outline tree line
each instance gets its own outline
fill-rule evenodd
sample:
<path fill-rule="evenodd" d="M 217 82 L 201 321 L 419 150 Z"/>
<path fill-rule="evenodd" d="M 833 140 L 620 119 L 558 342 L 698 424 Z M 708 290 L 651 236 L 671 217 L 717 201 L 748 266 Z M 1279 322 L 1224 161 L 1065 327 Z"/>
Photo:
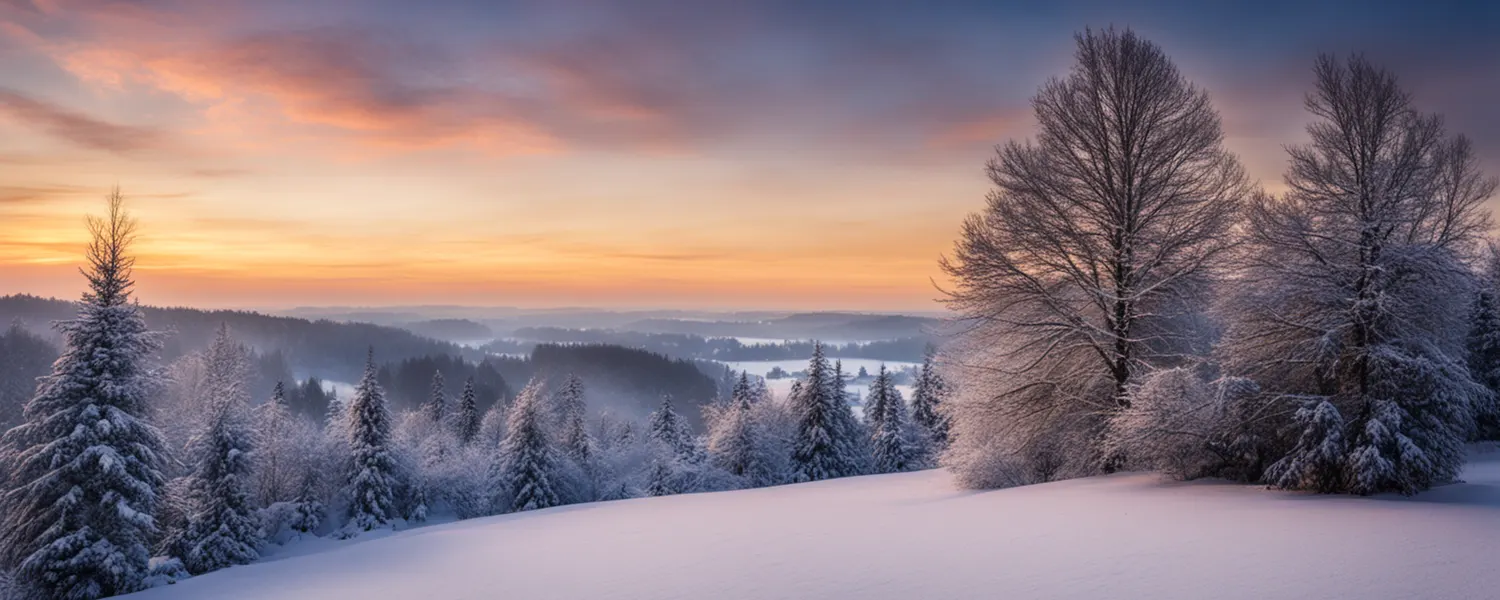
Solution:
<path fill-rule="evenodd" d="M 117 191 L 109 197 L 107 216 L 89 221 L 92 235 L 84 271 L 89 285 L 75 318 L 58 324 L 64 342 L 59 357 L 25 404 L 19 424 L 0 437 L 0 592 L 27 598 L 96 598 L 129 592 L 256 560 L 269 546 L 308 536 L 354 537 L 375 529 L 412 526 L 438 516 L 461 519 L 601 500 L 737 489 L 931 467 L 947 443 L 948 423 L 941 408 L 947 388 L 930 359 L 923 365 L 909 405 L 884 367 L 875 375 L 862 420 L 853 410 L 842 367 L 814 343 L 806 375 L 785 398 L 774 399 L 762 380 L 741 371 L 723 391 L 693 363 L 611 346 L 539 346 L 527 384 L 510 399 L 500 369 L 441 355 L 377 366 L 374 347 L 367 349 L 363 373 L 349 398 L 327 391 L 319 380 L 276 384 L 263 402 L 252 391 L 260 357 L 222 323 L 207 348 L 158 367 L 163 334 L 148 329 L 142 308 L 132 300 L 134 258 L 128 252 L 136 228 Z M 706 405 L 663 394 L 644 420 L 626 411 L 590 411 L 589 402 L 604 395 L 568 369 L 591 367 L 613 375 L 597 381 L 629 383 L 631 368 L 680 370 L 688 391 L 713 397 Z M 412 395 L 410 380 L 426 376 L 422 401 L 404 405 L 389 399 L 387 385 Z M 9 332 L 5 343 L 32 344 L 26 334 Z M 324 412 L 309 416 L 307 406 L 320 403 Z M 701 411 L 696 420 L 680 412 L 685 408 Z M 497 395 L 485 406 L 480 393 Z"/>
<path fill-rule="evenodd" d="M 966 329 L 944 359 L 961 390 L 952 407 L 954 443 L 945 460 L 965 486 L 994 487 L 1126 469 L 1157 469 L 1181 478 L 1212 476 L 1322 492 L 1411 494 L 1455 478 L 1465 461 L 1466 441 L 1496 435 L 1500 334 L 1495 298 L 1500 289 L 1500 261 L 1483 204 L 1496 191 L 1496 179 L 1482 173 L 1471 141 L 1447 130 L 1440 116 L 1423 113 L 1392 73 L 1359 56 L 1318 58 L 1307 100 L 1309 142 L 1288 145 L 1283 191 L 1272 193 L 1250 182 L 1235 156 L 1224 148 L 1220 120 L 1206 92 L 1187 81 L 1158 46 L 1126 29 L 1079 34 L 1073 71 L 1044 85 L 1032 101 L 1039 127 L 1034 139 L 1002 144 L 986 168 L 993 186 L 983 210 L 970 216 L 943 267 L 954 281 L 946 300 Z"/>

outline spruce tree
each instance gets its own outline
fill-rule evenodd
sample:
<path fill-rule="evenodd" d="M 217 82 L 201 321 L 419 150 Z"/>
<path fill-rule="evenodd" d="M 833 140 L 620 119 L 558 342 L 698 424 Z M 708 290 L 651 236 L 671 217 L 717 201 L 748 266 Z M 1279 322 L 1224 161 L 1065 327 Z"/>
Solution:
<path fill-rule="evenodd" d="M 423 410 L 428 419 L 437 424 L 445 423 L 447 408 L 447 401 L 444 386 L 444 379 L 441 371 L 435 371 L 433 376 L 430 395 L 428 401 L 423 405 Z"/>
<path fill-rule="evenodd" d="M 929 347 L 914 386 L 911 407 L 911 416 L 914 423 L 925 436 L 934 454 L 947 449 L 949 430 L 949 419 L 940 407 L 945 399 L 947 392 L 946 383 L 936 369 L 934 363 L 934 350 Z"/>
<path fill-rule="evenodd" d="M 677 483 L 677 470 L 672 467 L 676 460 L 664 446 L 658 446 L 658 450 L 653 455 L 647 482 L 646 495 L 653 497 L 657 497 L 677 494 L 682 492 Z"/>
<path fill-rule="evenodd" d="M 1490 289 L 1484 289 L 1476 296 L 1467 343 L 1469 371 L 1475 380 L 1483 385 L 1489 392 L 1488 397 L 1475 408 L 1476 426 L 1476 437 L 1480 439 L 1500 439 L 1500 400 L 1500 310 L 1495 293 Z"/>
<path fill-rule="evenodd" d="M 695 441 L 691 432 L 686 423 L 675 410 L 672 404 L 672 397 L 668 394 L 664 394 L 658 409 L 651 414 L 649 424 L 649 434 L 652 439 L 666 445 L 678 459 L 687 460 L 693 460 L 695 453 Z"/>
<path fill-rule="evenodd" d="M 561 430 L 560 441 L 564 454 L 582 466 L 586 466 L 592 459 L 595 450 L 593 441 L 587 429 L 586 418 L 587 409 L 583 381 L 575 375 L 570 375 L 555 400 Z"/>
<path fill-rule="evenodd" d="M 133 258 L 127 254 L 135 233 L 135 222 L 124 210 L 118 189 L 108 198 L 108 216 L 88 221 L 92 239 L 86 251 L 88 290 L 82 297 L 76 319 L 58 324 L 66 348 L 23 411 L 23 423 L 7 432 L 1 442 L 12 488 L 3 495 L 4 520 L 0 527 L 0 561 L 14 571 L 19 584 L 40 598 L 88 599 L 132 592 L 140 588 L 151 556 L 147 545 L 156 532 L 155 515 L 164 478 L 161 469 L 164 441 L 147 419 L 151 397 L 161 384 L 148 362 L 160 343 L 147 328 L 138 305 L 131 300 Z"/>
<path fill-rule="evenodd" d="M 259 556 L 260 524 L 250 492 L 254 453 L 253 434 L 248 421 L 248 393 L 246 389 L 250 367 L 247 349 L 232 339 L 226 326 L 221 326 L 206 358 L 207 370 L 203 387 L 205 397 L 202 403 L 210 413 L 202 430 L 188 443 L 188 452 L 194 464 L 193 472 L 188 477 L 191 503 L 186 532 L 181 541 L 183 563 L 191 573 L 198 574 L 256 560 Z"/>
<path fill-rule="evenodd" d="M 496 483 L 507 503 L 500 509 L 513 512 L 553 507 L 561 503 L 557 488 L 559 473 L 559 466 L 546 429 L 539 381 L 531 381 L 518 396 L 509 411 L 505 437 L 501 444 L 497 463 L 499 470 Z"/>
<path fill-rule="evenodd" d="M 799 482 L 815 481 L 848 475 L 846 459 L 841 454 L 842 432 L 835 399 L 831 397 L 829 380 L 835 377 L 824 355 L 821 343 L 815 343 L 805 379 L 796 383 L 789 399 L 796 421 L 796 426 L 792 458 L 793 480 Z"/>
<path fill-rule="evenodd" d="M 847 379 L 844 374 L 841 360 L 836 360 L 829 382 L 829 387 L 827 392 L 836 425 L 837 434 L 835 439 L 842 476 L 860 475 L 868 472 L 871 467 L 870 448 L 868 442 L 868 431 L 854 414 L 847 390 Z"/>
<path fill-rule="evenodd" d="M 742 376 L 729 405 L 719 412 L 708 435 L 708 448 L 709 456 L 717 467 L 742 479 L 747 486 L 757 487 L 777 483 L 776 468 L 770 455 L 772 451 L 762 424 L 757 421 L 752 405 L 753 388 L 749 385 L 746 377 Z"/>
<path fill-rule="evenodd" d="M 392 451 L 391 436 L 391 420 L 382 389 L 376 380 L 376 369 L 371 348 L 364 374 L 348 408 L 348 445 L 350 456 L 350 469 L 346 486 L 349 502 L 347 527 L 350 533 L 370 530 L 390 524 L 400 514 L 395 503 L 399 486 L 397 476 L 398 463 Z"/>
<path fill-rule="evenodd" d="M 921 450 L 912 433 L 904 400 L 883 364 L 871 387 L 871 407 L 877 407 L 879 416 L 872 428 L 873 471 L 880 473 L 889 473 L 911 470 L 920 466 L 919 462 Z"/>
<path fill-rule="evenodd" d="M 1299 439 L 1292 451 L 1267 469 L 1266 479 L 1274 486 L 1284 489 L 1304 489 L 1324 493 L 1338 492 L 1345 487 L 1344 458 L 1347 448 L 1343 434 L 1345 422 L 1338 410 L 1328 399 L 1315 397 L 1304 400 L 1293 419 L 1301 430 Z"/>
<path fill-rule="evenodd" d="M 461 443 L 466 445 L 472 442 L 478 435 L 481 423 L 481 416 L 477 408 L 473 377 L 469 377 L 465 383 L 460 402 L 455 418 L 454 430 Z"/>

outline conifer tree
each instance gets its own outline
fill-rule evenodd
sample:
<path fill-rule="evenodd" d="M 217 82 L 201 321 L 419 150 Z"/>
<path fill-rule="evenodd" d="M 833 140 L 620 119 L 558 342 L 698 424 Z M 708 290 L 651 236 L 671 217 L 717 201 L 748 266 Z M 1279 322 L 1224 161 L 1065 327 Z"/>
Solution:
<path fill-rule="evenodd" d="M 347 529 L 349 533 L 367 531 L 388 525 L 399 515 L 396 503 L 398 484 L 397 475 L 398 463 L 392 451 L 391 436 L 391 420 L 382 389 L 376 380 L 376 369 L 371 348 L 367 361 L 365 372 L 348 407 L 348 446 L 350 454 L 350 468 L 347 483 L 349 501 Z"/>
<path fill-rule="evenodd" d="M 675 410 L 672 404 L 672 397 L 668 394 L 662 396 L 660 407 L 650 415 L 649 434 L 652 440 L 665 444 L 678 459 L 691 460 L 695 453 L 695 442 L 691 432 L 686 423 Z"/>
<path fill-rule="evenodd" d="M 1295 414 L 1295 423 L 1302 429 L 1296 447 L 1286 456 L 1268 468 L 1267 479 L 1272 485 L 1285 489 L 1303 489 L 1326 493 L 1339 492 L 1345 485 L 1343 472 L 1344 458 L 1347 448 L 1343 433 L 1345 422 L 1337 408 L 1325 398 L 1314 397 L 1305 401 Z"/>
<path fill-rule="evenodd" d="M 455 433 L 462 444 L 466 445 L 472 442 L 478 435 L 481 423 L 481 416 L 478 411 L 475 394 L 473 377 L 469 377 L 464 386 L 459 407 L 455 417 Z"/>
<path fill-rule="evenodd" d="M 846 476 L 858 473 L 855 458 L 851 455 L 854 441 L 848 439 L 853 429 L 842 414 L 849 410 L 843 396 L 841 376 L 836 368 L 831 368 L 825 358 L 822 343 L 814 343 L 814 355 L 810 360 L 806 378 L 795 385 L 790 400 L 796 424 L 792 458 L 793 480 L 799 482 L 820 480 Z M 847 420 L 854 420 L 851 412 Z"/>
<path fill-rule="evenodd" d="M 17 583 L 39 598 L 89 599 L 132 592 L 140 588 L 151 556 L 147 545 L 156 532 L 155 515 L 164 478 L 161 469 L 164 442 L 146 418 L 151 396 L 162 385 L 148 363 L 159 344 L 156 336 L 148 331 L 139 307 L 131 299 L 133 258 L 127 254 L 135 233 L 135 221 L 126 213 L 118 189 L 109 196 L 107 217 L 88 221 L 92 240 L 86 251 L 88 290 L 82 297 L 76 319 L 59 324 L 66 348 L 23 411 L 23 423 L 7 432 L 0 443 L 12 488 L 4 494 L 0 539 L 0 562 L 16 571 Z"/>
<path fill-rule="evenodd" d="M 828 396 L 839 434 L 835 438 L 843 476 L 859 475 L 868 472 L 871 467 L 871 460 L 867 429 L 854 414 L 847 389 L 847 379 L 843 372 L 841 360 L 836 360 L 829 382 Z"/>
<path fill-rule="evenodd" d="M 874 471 L 878 473 L 889 473 L 911 470 L 920 466 L 919 461 L 922 451 L 912 433 L 904 400 L 883 364 L 871 387 L 871 407 L 879 413 L 872 427 L 872 450 Z"/>
<path fill-rule="evenodd" d="M 558 395 L 556 402 L 559 413 L 561 430 L 560 441 L 564 454 L 582 466 L 586 465 L 592 460 L 595 449 L 593 441 L 587 429 L 586 418 L 587 409 L 583 381 L 575 375 L 570 375 Z"/>
<path fill-rule="evenodd" d="M 194 464 L 193 472 L 188 476 L 191 506 L 186 531 L 181 541 L 182 560 L 188 571 L 197 574 L 254 561 L 259 557 L 260 523 L 250 494 L 254 452 L 253 434 L 248 421 L 248 393 L 246 389 L 250 367 L 247 349 L 231 338 L 226 325 L 222 325 L 207 354 L 203 404 L 210 414 L 202 430 L 188 443 L 188 452 Z"/>
<path fill-rule="evenodd" d="M 646 490 L 647 496 L 656 497 L 678 494 L 682 492 L 677 485 L 677 472 L 671 465 L 677 460 L 664 450 L 660 450 L 654 453 L 650 466 Z"/>
<path fill-rule="evenodd" d="M 1494 290 L 1486 288 L 1477 295 L 1467 341 L 1468 365 L 1471 375 L 1490 392 L 1475 409 L 1476 425 L 1476 437 L 1480 439 L 1500 439 L 1500 310 Z"/>
<path fill-rule="evenodd" d="M 425 414 L 433 423 L 440 424 L 444 423 L 447 416 L 447 403 L 444 379 L 441 371 L 435 371 L 432 380 L 430 396 L 423 408 Z"/>
<path fill-rule="evenodd" d="M 926 438 L 932 452 L 939 453 L 946 449 L 948 443 L 949 417 L 940 408 L 947 393 L 946 383 L 936 369 L 934 363 L 934 350 L 929 348 L 919 372 L 914 386 L 911 407 L 911 416 L 914 423 Z"/>
<path fill-rule="evenodd" d="M 539 381 L 531 381 L 517 397 L 508 415 L 505 439 L 501 442 L 496 483 L 502 500 L 506 500 L 500 508 L 506 511 L 521 511 L 546 508 L 562 504 L 557 490 L 559 466 L 546 429 Z"/>
<path fill-rule="evenodd" d="M 708 436 L 708 453 L 715 466 L 742 479 L 747 486 L 756 487 L 779 483 L 774 451 L 763 424 L 757 421 L 752 402 L 754 391 L 746 376 L 742 375 L 728 406 L 717 413 Z"/>

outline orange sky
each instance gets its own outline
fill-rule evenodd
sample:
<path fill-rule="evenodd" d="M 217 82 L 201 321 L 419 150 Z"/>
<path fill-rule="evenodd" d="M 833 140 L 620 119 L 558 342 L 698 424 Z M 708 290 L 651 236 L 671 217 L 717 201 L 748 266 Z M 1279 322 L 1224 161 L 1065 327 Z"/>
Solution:
<path fill-rule="evenodd" d="M 909 310 L 934 310 L 937 259 L 949 246 L 964 215 L 981 206 L 987 186 L 981 169 L 993 143 L 1031 133 L 1026 99 L 1047 77 L 1065 71 L 1073 31 L 1088 23 L 1038 14 L 1027 27 L 999 13 L 988 30 L 961 18 L 852 21 L 841 13 L 792 15 L 746 9 L 693 13 L 671 3 L 629 12 L 522 2 L 510 13 L 439 2 L 421 12 L 389 2 L 115 2 L 100 0 L 0 2 L 0 293 L 77 296 L 85 214 L 100 210 L 105 192 L 119 184 L 140 224 L 139 295 L 145 303 L 253 307 L 422 304 Z M 1195 52 L 1202 43 L 1171 22 L 1144 18 L 1145 30 L 1216 96 L 1234 149 L 1255 177 L 1274 183 L 1283 162 L 1281 144 L 1301 139 L 1300 93 L 1315 51 L 1295 52 L 1230 78 L 1238 54 Z M 1450 76 L 1433 85 L 1437 101 L 1474 95 Z M 1497 150 L 1480 137 L 1480 151 L 1493 165 Z"/>

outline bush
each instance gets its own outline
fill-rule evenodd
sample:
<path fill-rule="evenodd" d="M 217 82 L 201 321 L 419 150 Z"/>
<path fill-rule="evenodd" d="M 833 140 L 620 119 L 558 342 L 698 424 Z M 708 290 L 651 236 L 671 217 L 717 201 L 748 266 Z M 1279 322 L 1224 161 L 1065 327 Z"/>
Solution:
<path fill-rule="evenodd" d="M 1259 425 L 1259 388 L 1251 381 L 1238 378 L 1224 378 L 1207 384 L 1193 372 L 1184 368 L 1171 368 L 1148 374 L 1130 393 L 1130 406 L 1116 414 L 1109 422 L 1107 448 L 1113 455 L 1123 457 L 1130 468 L 1158 471 L 1180 480 L 1212 476 L 1241 480 L 1258 480 L 1262 474 L 1268 437 Z"/>

